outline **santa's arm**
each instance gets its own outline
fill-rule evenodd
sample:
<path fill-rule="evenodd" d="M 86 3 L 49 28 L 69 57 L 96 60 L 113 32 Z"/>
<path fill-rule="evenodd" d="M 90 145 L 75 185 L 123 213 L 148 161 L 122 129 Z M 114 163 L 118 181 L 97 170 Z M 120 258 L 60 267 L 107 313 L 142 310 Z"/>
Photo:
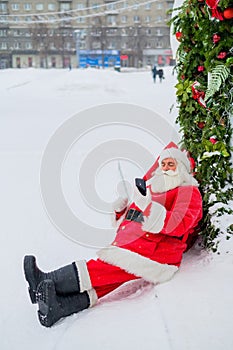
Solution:
<path fill-rule="evenodd" d="M 199 190 L 195 187 L 192 186 L 188 187 L 183 186 L 179 188 L 178 194 L 175 200 L 171 209 L 166 211 L 166 216 L 164 221 L 164 225 L 160 233 L 165 234 L 171 236 L 180 237 L 195 227 L 201 218 L 202 214 L 202 199 Z"/>

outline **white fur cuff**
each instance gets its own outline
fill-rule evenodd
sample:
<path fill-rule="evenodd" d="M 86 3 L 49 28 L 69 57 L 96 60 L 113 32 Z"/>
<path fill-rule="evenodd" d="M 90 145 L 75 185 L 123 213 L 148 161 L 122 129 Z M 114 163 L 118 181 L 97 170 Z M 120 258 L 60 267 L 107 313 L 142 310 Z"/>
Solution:
<path fill-rule="evenodd" d="M 160 204 L 156 202 L 153 202 L 151 208 L 150 213 L 148 217 L 144 217 L 144 222 L 142 225 L 142 227 L 143 231 L 148 232 L 155 233 L 159 233 L 162 229 L 164 225 L 164 221 L 166 217 L 166 211 L 165 207 Z"/>
<path fill-rule="evenodd" d="M 83 292 L 92 289 L 92 286 L 89 274 L 87 267 L 86 262 L 85 260 L 80 260 L 75 262 L 77 268 L 79 280 L 80 286 L 80 292 Z"/>

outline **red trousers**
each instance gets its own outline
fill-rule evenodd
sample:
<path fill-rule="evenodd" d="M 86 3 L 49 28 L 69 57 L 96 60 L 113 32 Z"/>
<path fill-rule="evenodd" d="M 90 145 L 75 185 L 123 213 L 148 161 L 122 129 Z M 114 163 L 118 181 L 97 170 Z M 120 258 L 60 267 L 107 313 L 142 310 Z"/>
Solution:
<path fill-rule="evenodd" d="M 87 262 L 87 266 L 91 281 L 92 285 L 95 290 L 97 294 L 98 298 L 100 298 L 117 288 L 124 283 L 133 280 L 140 278 L 132 274 L 128 273 L 120 268 L 109 264 L 104 262 L 99 259 L 95 260 L 91 260 Z"/>

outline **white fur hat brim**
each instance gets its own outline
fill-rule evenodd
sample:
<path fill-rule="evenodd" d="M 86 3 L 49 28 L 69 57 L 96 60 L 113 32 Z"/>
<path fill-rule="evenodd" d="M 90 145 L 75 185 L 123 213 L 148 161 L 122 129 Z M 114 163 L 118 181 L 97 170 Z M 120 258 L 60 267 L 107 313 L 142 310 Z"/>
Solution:
<path fill-rule="evenodd" d="M 176 148 L 167 148 L 169 149 L 164 149 L 161 153 L 159 158 L 159 162 L 160 166 L 162 161 L 167 158 L 172 158 L 183 163 L 189 174 L 191 169 L 190 164 L 190 162 L 188 158 L 185 153 L 180 150 Z"/>

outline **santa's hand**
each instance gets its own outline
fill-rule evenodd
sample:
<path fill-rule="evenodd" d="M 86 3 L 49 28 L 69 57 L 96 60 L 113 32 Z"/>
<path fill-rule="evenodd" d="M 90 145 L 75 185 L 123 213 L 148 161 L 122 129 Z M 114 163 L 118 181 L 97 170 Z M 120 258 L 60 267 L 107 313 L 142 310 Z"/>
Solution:
<path fill-rule="evenodd" d="M 156 202 L 153 202 L 151 208 L 149 216 L 147 217 L 144 216 L 144 221 L 142 225 L 142 227 L 143 231 L 148 232 L 155 233 L 159 233 L 162 229 L 164 225 L 164 221 L 166 216 L 166 211 L 165 207 L 160 204 Z"/>
<path fill-rule="evenodd" d="M 119 197 L 116 201 L 113 202 L 112 206 L 114 211 L 116 212 L 120 212 L 122 211 L 127 207 L 128 203 L 128 198 Z"/>
<path fill-rule="evenodd" d="M 133 201 L 138 208 L 140 208 L 141 211 L 144 211 L 150 203 L 151 201 L 151 194 L 148 188 L 147 191 L 146 196 L 143 196 L 140 192 L 136 186 L 135 185 L 133 197 Z"/>

